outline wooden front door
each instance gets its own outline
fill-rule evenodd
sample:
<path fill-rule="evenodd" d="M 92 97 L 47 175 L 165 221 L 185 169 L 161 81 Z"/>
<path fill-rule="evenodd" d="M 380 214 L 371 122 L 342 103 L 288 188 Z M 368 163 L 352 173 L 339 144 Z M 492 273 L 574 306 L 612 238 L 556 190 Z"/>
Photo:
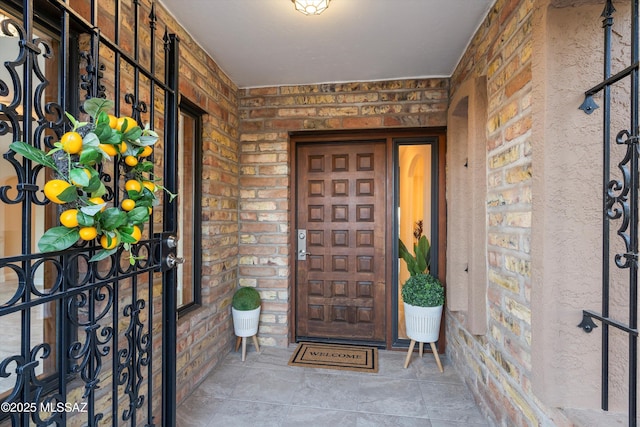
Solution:
<path fill-rule="evenodd" d="M 386 202 L 387 182 L 385 140 L 379 141 L 342 141 L 338 143 L 298 144 L 296 151 L 296 229 L 299 243 L 296 260 L 296 339 L 319 339 L 332 341 L 360 341 L 385 343 L 385 305 L 387 259 L 385 254 L 388 217 Z"/>

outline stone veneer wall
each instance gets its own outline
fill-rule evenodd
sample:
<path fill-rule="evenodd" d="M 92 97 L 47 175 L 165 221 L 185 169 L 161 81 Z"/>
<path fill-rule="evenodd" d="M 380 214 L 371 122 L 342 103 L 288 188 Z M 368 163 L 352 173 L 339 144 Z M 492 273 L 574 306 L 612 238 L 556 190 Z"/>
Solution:
<path fill-rule="evenodd" d="M 239 93 L 240 125 L 240 235 L 239 284 L 258 288 L 263 298 L 259 340 L 264 345 L 285 346 L 289 345 L 290 276 L 294 268 L 289 263 L 289 193 L 290 189 L 289 162 L 289 132 L 307 130 L 378 129 L 389 128 L 445 126 L 448 100 L 448 79 L 406 80 L 325 84 L 241 89 Z"/>

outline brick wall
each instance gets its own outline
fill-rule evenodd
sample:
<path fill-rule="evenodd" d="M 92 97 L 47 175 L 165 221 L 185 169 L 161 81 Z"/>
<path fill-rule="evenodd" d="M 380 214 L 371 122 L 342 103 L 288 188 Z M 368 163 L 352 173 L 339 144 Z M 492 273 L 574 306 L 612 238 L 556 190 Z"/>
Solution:
<path fill-rule="evenodd" d="M 289 155 L 289 132 L 307 130 L 369 129 L 440 126 L 446 125 L 446 110 L 448 102 L 448 79 L 426 79 L 275 87 L 245 89 L 239 90 L 240 130 L 240 245 L 239 270 L 240 284 L 257 287 L 261 293 L 263 300 L 259 340 L 266 345 L 286 346 L 289 342 L 290 277 L 293 268 L 289 264 Z"/>
<path fill-rule="evenodd" d="M 485 75 L 487 79 L 487 199 L 488 228 L 487 245 L 488 271 L 487 297 L 488 335 L 474 336 L 464 327 L 464 312 L 455 312 L 448 317 L 447 332 L 450 345 L 448 349 L 456 365 L 468 377 L 467 381 L 492 417 L 501 425 L 536 425 L 546 417 L 531 398 L 528 379 L 531 374 L 530 354 L 531 350 L 530 267 L 531 209 L 531 94 L 532 84 L 531 61 L 531 30 L 534 1 L 530 0 L 498 0 L 480 28 L 451 78 L 452 98 L 460 86 L 469 79 Z"/>
<path fill-rule="evenodd" d="M 237 282 L 238 228 L 238 132 L 239 124 L 237 99 L 238 91 L 236 86 L 190 36 L 163 8 L 158 8 L 159 28 L 167 24 L 169 32 L 177 34 L 180 40 L 180 94 L 204 110 L 203 123 L 202 182 L 202 307 L 180 318 L 178 322 L 177 401 L 181 401 L 220 361 L 232 347 L 233 329 L 230 316 L 230 301 Z"/>

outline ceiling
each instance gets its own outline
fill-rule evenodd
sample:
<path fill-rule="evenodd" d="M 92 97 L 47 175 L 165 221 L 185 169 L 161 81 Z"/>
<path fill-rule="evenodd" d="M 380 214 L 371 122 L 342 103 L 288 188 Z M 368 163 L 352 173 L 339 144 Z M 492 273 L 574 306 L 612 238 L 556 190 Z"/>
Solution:
<path fill-rule="evenodd" d="M 272 86 L 450 76 L 476 30 L 496 0 L 332 0 L 329 7 L 321 16 L 306 16 L 296 11 L 290 0 L 160 0 L 239 88 Z"/>

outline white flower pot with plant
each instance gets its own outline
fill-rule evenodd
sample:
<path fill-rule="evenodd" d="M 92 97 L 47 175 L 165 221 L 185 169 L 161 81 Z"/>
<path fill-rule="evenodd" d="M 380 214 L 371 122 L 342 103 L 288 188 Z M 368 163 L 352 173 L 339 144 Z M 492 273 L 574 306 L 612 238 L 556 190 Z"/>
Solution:
<path fill-rule="evenodd" d="M 406 333 L 411 341 L 404 367 L 407 368 L 416 342 L 419 342 L 420 356 L 422 356 L 423 343 L 429 343 L 440 371 L 444 372 L 435 345 L 438 339 L 444 302 L 444 288 L 438 278 L 428 273 L 430 262 L 430 246 L 427 237 L 422 235 L 414 247 L 415 256 L 409 252 L 403 243 L 399 240 L 399 255 L 407 264 L 410 276 L 403 285 L 401 291 L 404 307 Z"/>
<path fill-rule="evenodd" d="M 242 361 L 245 361 L 246 355 L 246 338 L 251 337 L 258 353 L 260 351 L 257 336 L 261 306 L 261 301 L 259 293 L 256 289 L 248 287 L 241 287 L 235 293 L 232 300 L 232 314 L 235 334 L 238 338 L 236 342 L 236 350 L 237 352 L 241 339 L 242 345 Z"/>

